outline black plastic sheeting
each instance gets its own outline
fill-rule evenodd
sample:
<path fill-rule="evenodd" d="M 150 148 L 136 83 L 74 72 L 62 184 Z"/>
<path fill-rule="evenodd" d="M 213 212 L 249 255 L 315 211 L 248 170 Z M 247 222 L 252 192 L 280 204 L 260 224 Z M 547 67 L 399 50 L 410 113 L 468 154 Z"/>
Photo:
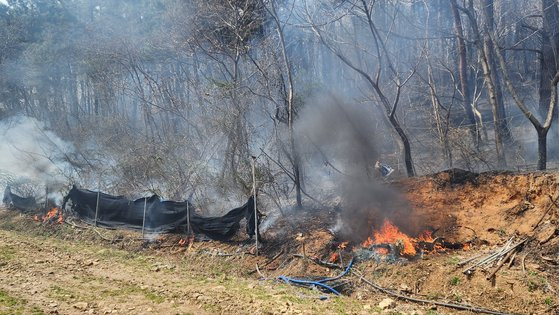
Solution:
<path fill-rule="evenodd" d="M 190 225 L 193 232 L 204 234 L 213 240 L 229 240 L 240 230 L 240 220 L 245 219 L 247 223 L 246 232 L 251 238 L 255 233 L 254 198 L 250 197 L 246 204 L 232 210 L 220 217 L 204 217 L 195 213 L 194 208 L 188 201 L 181 202 L 171 201 L 163 201 L 156 195 L 146 198 L 142 198 L 132 201 L 123 196 L 114 196 L 89 190 L 79 189 L 75 185 L 64 199 L 62 207 L 66 212 L 70 212 L 86 222 L 104 227 L 122 227 L 134 229 L 144 229 L 149 232 L 167 232 L 187 227 L 187 215 L 190 211 Z M 144 220 L 144 206 L 145 208 L 145 223 Z M 187 212 L 187 204 L 189 209 Z"/>
<path fill-rule="evenodd" d="M 6 186 L 3 198 L 3 202 L 7 207 L 12 208 L 19 210 L 23 212 L 32 212 L 37 210 L 38 208 L 35 198 L 31 197 L 22 197 L 12 193 L 10 186 Z"/>

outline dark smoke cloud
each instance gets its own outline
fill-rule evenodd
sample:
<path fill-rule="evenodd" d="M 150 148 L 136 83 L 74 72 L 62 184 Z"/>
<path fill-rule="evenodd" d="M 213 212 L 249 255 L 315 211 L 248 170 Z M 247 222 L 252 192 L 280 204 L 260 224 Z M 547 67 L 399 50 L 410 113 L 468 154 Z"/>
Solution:
<path fill-rule="evenodd" d="M 360 105 L 346 103 L 332 95 L 324 95 L 308 100 L 304 109 L 297 120 L 296 131 L 297 138 L 300 142 L 300 152 L 314 162 L 321 161 L 322 168 L 329 166 L 332 170 L 323 183 L 329 182 L 335 193 L 342 197 L 339 234 L 342 238 L 356 242 L 364 240 L 373 230 L 381 227 L 385 219 L 389 219 L 405 232 L 413 234 L 417 232 L 413 227 L 418 224 L 410 217 L 411 209 L 399 192 L 389 186 L 380 179 L 374 168 L 374 164 L 379 158 L 379 154 L 375 140 L 376 131 L 373 113 Z M 317 172 L 321 167 L 316 167 L 310 172 Z"/>

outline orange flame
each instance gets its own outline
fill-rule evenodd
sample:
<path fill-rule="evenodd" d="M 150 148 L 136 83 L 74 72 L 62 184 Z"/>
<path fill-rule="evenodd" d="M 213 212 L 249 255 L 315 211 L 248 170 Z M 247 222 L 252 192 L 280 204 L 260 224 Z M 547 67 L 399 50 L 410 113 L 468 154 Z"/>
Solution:
<path fill-rule="evenodd" d="M 427 242 L 431 243 L 435 241 L 432 236 L 432 232 L 430 231 L 425 231 L 420 235 L 418 236 L 417 241 Z"/>
<path fill-rule="evenodd" d="M 434 238 L 431 231 L 424 231 L 416 237 L 412 237 L 402 232 L 392 223 L 388 220 L 385 220 L 380 230 L 374 230 L 371 236 L 361 243 L 361 247 L 369 248 L 374 245 L 392 245 L 397 247 L 400 254 L 406 256 L 416 256 L 419 249 L 420 250 L 426 253 L 444 252 L 458 245 L 453 243 L 451 247 L 446 247 L 444 242 L 437 242 L 437 238 Z M 380 254 L 384 255 L 388 254 L 390 250 L 384 246 L 379 246 L 374 249 Z M 339 259 L 339 252 L 330 254 L 329 262 L 334 262 Z M 463 250 L 467 250 L 471 249 L 471 243 L 464 243 L 460 245 Z M 346 248 L 349 242 L 343 242 L 338 245 L 338 249 L 342 250 Z"/>
<path fill-rule="evenodd" d="M 178 245 L 182 247 L 183 246 L 186 244 L 186 240 L 185 240 L 181 238 L 178 242 Z"/>
<path fill-rule="evenodd" d="M 380 230 L 373 233 L 373 238 L 369 237 L 367 240 L 362 243 L 362 246 L 367 247 L 376 244 L 396 244 L 401 246 L 400 254 L 412 256 L 416 255 L 416 250 L 414 244 L 415 240 L 402 232 L 394 225 L 389 221 L 385 220 L 383 225 Z M 379 252 L 382 253 L 387 253 L 387 249 L 380 249 Z"/>
<path fill-rule="evenodd" d="M 339 256 L 340 255 L 336 252 L 335 252 L 333 253 L 332 253 L 328 260 L 330 263 L 334 263 L 338 260 Z"/>
<path fill-rule="evenodd" d="M 49 221 L 57 217 L 56 222 L 60 224 L 64 223 L 64 219 L 62 211 L 58 208 L 55 207 L 48 211 L 46 215 L 42 216 L 42 221 L 45 222 Z M 36 217 L 35 215 L 34 220 L 39 221 L 39 219 L 37 215 Z"/>
<path fill-rule="evenodd" d="M 42 217 L 43 221 L 44 222 L 45 222 L 55 217 L 58 213 L 58 209 L 56 208 L 52 208 L 46 215 Z"/>
<path fill-rule="evenodd" d="M 195 236 L 193 234 L 189 236 L 188 237 L 188 244 L 187 251 L 190 251 L 192 247 L 195 240 Z"/>
<path fill-rule="evenodd" d="M 38 215 L 34 215 L 33 220 L 35 221 L 39 221 L 39 219 Z"/>

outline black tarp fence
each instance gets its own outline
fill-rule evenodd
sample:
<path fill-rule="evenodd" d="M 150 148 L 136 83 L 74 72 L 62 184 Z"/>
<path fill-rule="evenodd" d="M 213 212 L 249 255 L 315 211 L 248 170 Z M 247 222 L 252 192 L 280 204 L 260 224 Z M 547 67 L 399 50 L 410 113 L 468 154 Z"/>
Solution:
<path fill-rule="evenodd" d="M 3 202 L 7 207 L 12 208 L 19 210 L 23 212 L 32 212 L 37 211 L 39 207 L 34 197 L 22 197 L 12 193 L 10 186 L 6 186 L 4 191 Z"/>
<path fill-rule="evenodd" d="M 63 210 L 72 214 L 88 223 L 106 227 L 122 227 L 134 229 L 143 229 L 149 232 L 168 232 L 187 227 L 187 215 L 190 213 L 190 225 L 193 232 L 204 234 L 213 240 L 229 240 L 239 231 L 241 219 L 246 219 L 246 233 L 252 237 L 255 233 L 255 221 L 254 200 L 252 195 L 243 206 L 231 210 L 223 216 L 217 217 L 204 217 L 196 213 L 194 207 L 189 202 L 163 201 L 156 195 L 149 197 L 137 199 L 133 201 L 123 196 L 114 196 L 99 192 L 78 188 L 74 186 L 63 200 Z"/>

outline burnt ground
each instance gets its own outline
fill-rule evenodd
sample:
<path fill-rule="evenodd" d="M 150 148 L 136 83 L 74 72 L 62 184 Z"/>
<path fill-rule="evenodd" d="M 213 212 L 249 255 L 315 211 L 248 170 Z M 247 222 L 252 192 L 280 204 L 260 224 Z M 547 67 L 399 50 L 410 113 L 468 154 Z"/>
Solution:
<path fill-rule="evenodd" d="M 138 239 L 139 234 L 134 231 L 94 229 L 80 223 L 59 225 L 34 222 L 31 217 L 0 209 L 0 314 L 68 314 L 88 312 L 94 314 L 163 313 L 167 314 L 244 313 L 455 314 L 475 314 L 471 312 L 397 300 L 393 307 L 383 310 L 377 305 L 388 296 L 374 290 L 352 274 L 342 278 L 344 297 L 331 297 L 324 301 L 318 299 L 324 293 L 290 286 L 273 280 L 280 275 L 312 277 L 336 275 L 340 272 L 300 258 L 305 243 L 305 256 L 326 260 L 340 242 L 327 228 L 334 224 L 335 213 L 330 211 L 312 211 L 301 214 L 296 220 L 281 218 L 264 237 L 268 240 L 261 250 L 262 257 L 254 257 L 252 244 L 242 241 L 227 243 L 195 241 L 190 248 L 177 245 L 181 235 L 170 234 L 158 236 L 148 243 Z M 423 255 L 407 262 L 393 263 L 360 262 L 353 267 L 366 278 L 385 287 L 426 299 L 469 304 L 511 313 L 532 314 L 559 314 L 557 292 L 559 288 L 559 240 L 557 226 L 559 210 L 549 199 L 558 197 L 559 173 L 495 173 L 475 174 L 457 170 L 451 170 L 430 176 L 401 181 L 391 184 L 404 193 L 413 209 L 410 218 L 436 230 L 438 235 L 452 241 L 473 240 L 470 250 L 451 250 Z M 501 246 L 513 235 L 533 238 L 516 256 L 513 262 L 503 267 L 491 282 L 485 278 L 494 268 L 476 271 L 472 276 L 466 277 L 457 263 Z M 352 254 L 349 250 L 343 254 L 346 264 Z M 261 275 L 254 268 L 259 263 Z"/>

